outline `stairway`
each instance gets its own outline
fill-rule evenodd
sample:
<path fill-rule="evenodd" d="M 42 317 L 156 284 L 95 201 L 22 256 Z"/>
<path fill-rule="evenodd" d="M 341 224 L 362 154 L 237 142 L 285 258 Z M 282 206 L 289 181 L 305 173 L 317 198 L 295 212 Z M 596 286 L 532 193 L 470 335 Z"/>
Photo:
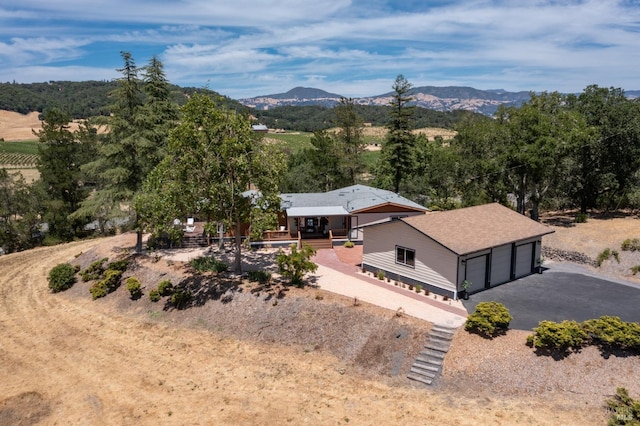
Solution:
<path fill-rule="evenodd" d="M 331 240 L 327 238 L 323 238 L 325 239 L 302 239 L 301 241 L 303 246 L 308 245 L 312 247 L 316 250 L 323 249 L 328 249 L 333 248 Z"/>
<path fill-rule="evenodd" d="M 182 242 L 182 248 L 195 248 L 204 247 L 208 246 L 206 237 L 199 235 L 184 235 Z"/>
<path fill-rule="evenodd" d="M 409 379 L 420 382 L 427 385 L 432 385 L 442 373 L 444 358 L 449 349 L 450 345 L 455 332 L 455 328 L 450 328 L 438 325 L 434 325 L 431 329 L 427 338 L 427 341 L 423 349 L 419 354 L 413 364 L 407 376 Z"/>

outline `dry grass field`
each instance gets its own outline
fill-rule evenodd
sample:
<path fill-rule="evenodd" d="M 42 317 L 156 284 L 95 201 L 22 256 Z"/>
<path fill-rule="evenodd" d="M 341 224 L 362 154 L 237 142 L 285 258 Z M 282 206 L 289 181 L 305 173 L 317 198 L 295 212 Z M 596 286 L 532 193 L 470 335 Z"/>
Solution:
<path fill-rule="evenodd" d="M 104 256 L 116 257 L 133 246 L 133 235 L 124 235 L 0 256 L 0 362 L 4 375 L 0 387 L 0 424 L 368 424 L 511 425 L 515 424 L 578 425 L 605 424 L 607 414 L 602 402 L 620 386 L 627 386 L 634 397 L 640 396 L 640 363 L 637 358 L 602 357 L 596 350 L 574 354 L 561 361 L 537 356 L 523 343 L 527 332 L 516 330 L 490 341 L 459 330 L 445 364 L 445 374 L 436 388 L 423 388 L 387 371 L 399 355 L 410 355 L 430 324 L 408 318 L 396 318 L 393 312 L 371 306 L 354 307 L 351 301 L 311 288 L 291 291 L 277 306 L 247 291 L 234 294 L 233 300 L 210 300 L 204 305 L 179 312 L 147 300 L 131 301 L 122 287 L 104 299 L 91 301 L 87 283 L 78 283 L 66 293 L 52 294 L 47 290 L 47 271 L 60 262 L 83 263 Z M 576 247 L 591 252 L 640 230 L 637 217 L 597 219 L 570 227 L 559 225 L 552 244 L 560 248 Z M 171 277 L 184 271 L 181 262 L 145 259 L 134 269 L 137 276 Z M 396 343 L 396 330 L 413 337 L 414 342 Z M 369 336 L 366 343 L 360 342 L 363 335 Z M 314 335 L 310 341 L 303 334 Z"/>

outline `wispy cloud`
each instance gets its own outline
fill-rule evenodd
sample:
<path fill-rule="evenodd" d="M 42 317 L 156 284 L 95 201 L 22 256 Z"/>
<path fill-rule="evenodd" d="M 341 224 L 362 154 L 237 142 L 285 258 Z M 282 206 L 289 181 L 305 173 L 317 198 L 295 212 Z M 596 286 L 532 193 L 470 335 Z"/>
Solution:
<path fill-rule="evenodd" d="M 364 96 L 388 92 L 396 75 L 402 73 L 415 85 L 461 85 L 512 90 L 557 90 L 575 93 L 590 84 L 638 89 L 636 73 L 640 63 L 637 41 L 640 33 L 640 6 L 629 0 L 473 0 L 428 2 L 384 0 L 301 0 L 237 1 L 184 0 L 180 1 L 118 0 L 108 2 L 69 0 L 62 2 L 24 0 L 14 7 L 0 6 L 0 61 L 6 65 L 0 72 L 2 80 L 41 81 L 56 79 L 81 79 L 95 69 L 94 79 L 117 77 L 114 69 L 120 66 L 119 51 L 130 51 L 141 65 L 154 54 L 159 55 L 172 82 L 185 85 L 204 86 L 236 98 L 281 92 L 296 86 L 313 86 L 348 96 Z"/>

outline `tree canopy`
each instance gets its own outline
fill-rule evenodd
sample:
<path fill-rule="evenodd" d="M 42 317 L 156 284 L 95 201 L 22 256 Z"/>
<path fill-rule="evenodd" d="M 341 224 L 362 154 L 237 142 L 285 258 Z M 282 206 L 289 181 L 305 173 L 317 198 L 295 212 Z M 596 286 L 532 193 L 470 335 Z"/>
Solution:
<path fill-rule="evenodd" d="M 175 218 L 197 215 L 210 223 L 220 222 L 234 230 L 236 254 L 234 268 L 236 272 L 241 272 L 242 223 L 248 223 L 256 211 L 275 212 L 280 210 L 279 181 L 285 163 L 284 158 L 269 145 L 265 144 L 252 130 L 250 122 L 243 116 L 233 111 L 222 109 L 209 97 L 196 94 L 182 109 L 182 118 L 180 123 L 171 133 L 168 155 L 152 173 L 145 183 L 144 189 L 136 201 L 136 207 L 148 228 L 157 231 L 165 230 Z"/>

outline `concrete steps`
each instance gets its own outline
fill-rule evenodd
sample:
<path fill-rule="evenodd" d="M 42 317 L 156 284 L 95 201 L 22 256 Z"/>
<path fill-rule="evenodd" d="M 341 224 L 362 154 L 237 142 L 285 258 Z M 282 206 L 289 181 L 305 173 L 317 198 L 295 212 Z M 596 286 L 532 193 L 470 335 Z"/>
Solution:
<path fill-rule="evenodd" d="M 449 349 L 456 329 L 437 325 L 434 325 L 430 331 L 425 344 L 423 348 L 416 358 L 407 376 L 408 379 L 422 383 L 429 386 L 434 384 L 442 372 L 442 364 Z"/>

